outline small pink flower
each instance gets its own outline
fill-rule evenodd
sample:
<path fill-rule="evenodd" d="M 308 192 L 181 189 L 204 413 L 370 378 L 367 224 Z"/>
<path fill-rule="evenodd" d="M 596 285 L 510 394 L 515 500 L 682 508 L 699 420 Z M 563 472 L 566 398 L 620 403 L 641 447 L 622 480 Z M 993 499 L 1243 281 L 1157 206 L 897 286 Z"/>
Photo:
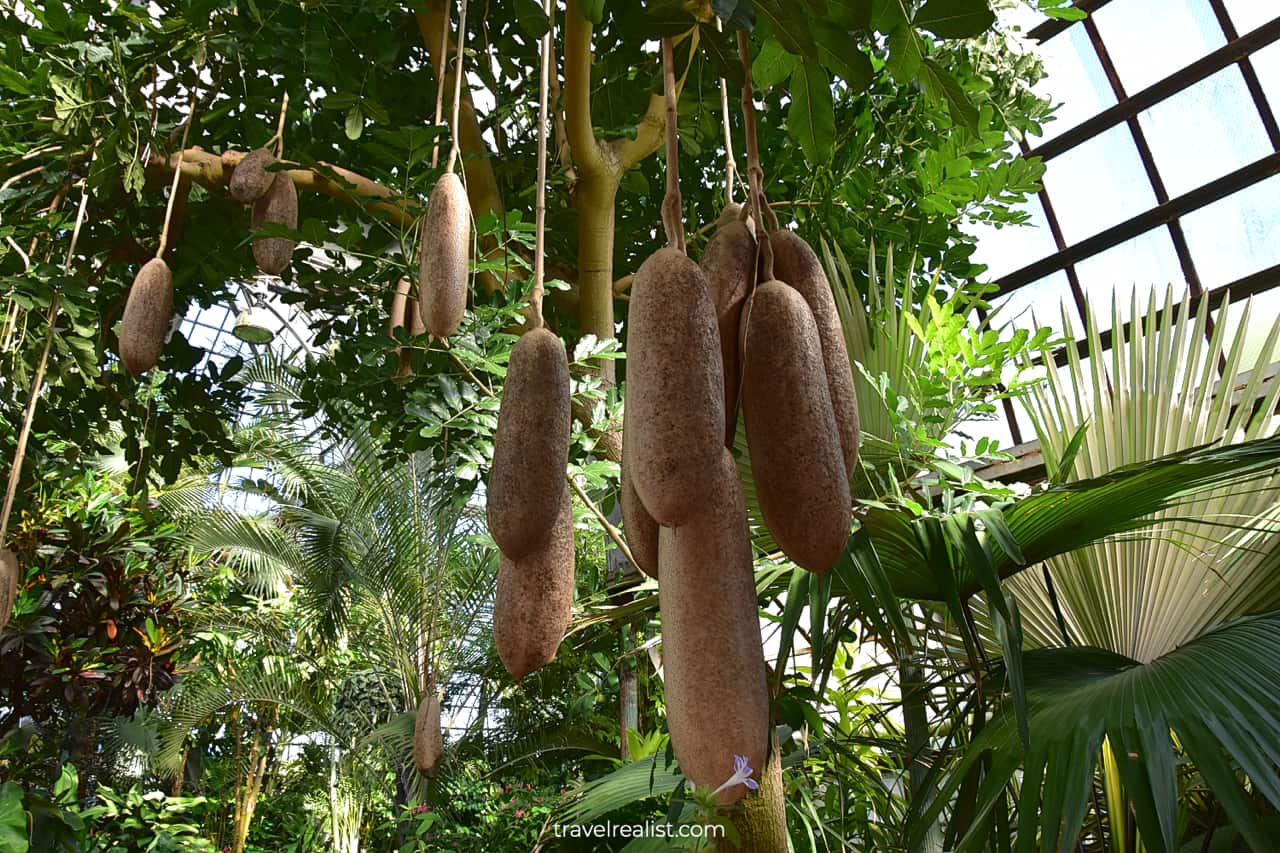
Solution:
<path fill-rule="evenodd" d="M 525 815 L 525 809 L 517 809 L 514 814 L 516 818 L 523 818 Z"/>

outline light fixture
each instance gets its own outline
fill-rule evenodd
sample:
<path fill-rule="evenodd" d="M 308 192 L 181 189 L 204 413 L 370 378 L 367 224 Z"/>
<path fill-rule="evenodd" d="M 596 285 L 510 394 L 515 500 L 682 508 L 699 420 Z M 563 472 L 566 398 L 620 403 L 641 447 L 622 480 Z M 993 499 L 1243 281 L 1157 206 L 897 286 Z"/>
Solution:
<path fill-rule="evenodd" d="M 275 338 L 275 333 L 272 328 L 271 317 L 264 309 L 256 305 L 252 305 L 240 312 L 236 319 L 233 334 L 239 339 L 251 344 L 268 344 Z"/>

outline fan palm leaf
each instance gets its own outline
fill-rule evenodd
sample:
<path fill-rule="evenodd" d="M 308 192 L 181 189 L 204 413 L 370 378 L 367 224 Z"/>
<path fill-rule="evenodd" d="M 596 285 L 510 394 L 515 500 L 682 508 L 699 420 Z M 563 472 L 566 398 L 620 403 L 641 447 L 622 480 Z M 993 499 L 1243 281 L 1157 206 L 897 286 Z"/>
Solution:
<path fill-rule="evenodd" d="M 1280 694 L 1280 612 L 1229 621 L 1147 664 L 1097 647 L 1034 649 L 1024 655 L 1031 738 L 1028 748 L 1017 735 L 1012 712 L 997 714 L 944 774 L 936 793 L 913 818 L 913 841 L 918 841 L 946 807 L 954 804 L 965 779 L 980 762 L 988 768 L 972 795 L 971 820 L 959 830 L 958 851 L 987 849 L 987 819 L 1021 768 L 1016 850 L 1069 851 L 1075 849 L 1104 741 L 1115 760 L 1147 851 L 1177 850 L 1175 765 L 1183 754 L 1193 762 L 1239 832 L 1256 851 L 1272 848 L 1239 777 L 1244 773 L 1254 794 L 1280 810 L 1280 716 L 1273 697 Z"/>
<path fill-rule="evenodd" d="M 1007 590 L 1021 602 L 1030 641 L 1038 645 L 1062 642 L 1059 611 L 1071 642 L 1107 648 L 1140 660 L 1151 660 L 1217 624 L 1242 614 L 1280 607 L 1280 505 L 1276 491 L 1280 478 L 1274 470 L 1246 488 L 1238 484 L 1200 492 L 1194 500 L 1158 509 L 1146 535 L 1075 548 L 1046 562 L 1061 608 L 1055 613 L 1044 581 L 1029 575 L 1013 580 Z M 1265 359 L 1244 370 L 1246 334 L 1232 334 L 1226 323 L 1212 324 L 1207 299 L 1192 314 L 1188 297 L 1176 302 L 1168 292 L 1163 312 L 1152 311 L 1109 351 L 1103 350 L 1100 319 L 1091 317 L 1087 328 L 1088 358 L 1083 360 L 1074 348 L 1067 348 L 1068 364 L 1060 371 L 1051 370 L 1025 403 L 1040 440 L 1048 468 L 1065 480 L 1086 480 L 1110 470 L 1177 453 L 1211 442 L 1242 443 L 1274 435 L 1280 388 Z M 1267 322 L 1264 352 L 1273 352 L 1280 337 L 1280 317 Z M 1246 330 L 1255 319 L 1247 303 L 1236 331 Z M 1121 303 L 1111 305 L 1111 329 L 1121 329 Z M 1129 309 L 1137 316 L 1137 295 Z M 1084 437 L 1071 449 L 1072 436 Z"/>

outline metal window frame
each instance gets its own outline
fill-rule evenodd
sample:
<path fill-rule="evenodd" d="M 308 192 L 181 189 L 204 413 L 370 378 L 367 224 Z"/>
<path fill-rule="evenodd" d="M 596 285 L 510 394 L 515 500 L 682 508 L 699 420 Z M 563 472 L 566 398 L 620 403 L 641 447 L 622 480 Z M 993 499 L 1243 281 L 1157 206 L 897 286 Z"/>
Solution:
<path fill-rule="evenodd" d="M 1047 162 L 1123 124 L 1129 131 L 1157 203 L 1124 221 L 1072 244 L 1066 240 L 1050 194 L 1044 187 L 1038 193 L 1057 251 L 997 278 L 994 299 L 1063 271 L 1079 318 L 1087 322 L 1086 299 L 1076 265 L 1141 235 L 1167 228 L 1194 307 L 1207 298 L 1212 312 L 1229 297 L 1233 302 L 1280 286 L 1280 263 L 1206 291 L 1200 279 L 1181 223 L 1183 217 L 1280 173 L 1280 125 L 1252 64 L 1251 55 L 1280 40 L 1280 16 L 1246 33 L 1238 33 L 1223 0 L 1197 0 L 1208 4 L 1227 43 L 1132 95 L 1124 87 L 1093 15 L 1111 0 L 1076 0 L 1075 7 L 1088 14 L 1082 21 L 1049 20 L 1028 31 L 1027 37 L 1040 45 L 1076 27 L 1082 27 L 1118 102 L 1053 138 L 1032 146 L 1024 138 L 1018 142 L 1024 157 L 1038 157 Z M 1252 101 L 1273 149 L 1271 154 L 1171 199 L 1138 119 L 1140 113 L 1234 65 L 1239 68 Z M 1002 406 L 1018 458 L 1038 454 L 1038 442 L 1024 442 L 1011 400 L 1005 399 Z M 1153 303 L 1144 314 L 1101 333 L 1101 343 L 1108 349 L 1115 334 L 1126 335 L 1132 324 L 1143 322 L 1150 311 L 1162 309 Z M 1068 360 L 1065 346 L 1054 355 L 1059 367 Z M 1087 338 L 1074 343 L 1082 357 L 1088 351 Z"/>
<path fill-rule="evenodd" d="M 1055 137 L 1036 145 L 1021 141 L 1022 155 L 1049 161 L 1122 124 L 1127 127 L 1157 202 L 1154 206 L 1086 238 L 1067 243 L 1049 191 L 1042 188 L 1038 194 L 1057 250 L 996 279 L 996 298 L 1061 271 L 1066 275 L 1073 301 L 1082 318 L 1086 318 L 1085 297 L 1075 265 L 1135 238 L 1163 227 L 1168 229 L 1187 287 L 1196 303 L 1207 294 L 1215 308 L 1228 295 L 1238 299 L 1280 286 L 1280 264 L 1205 291 L 1181 225 L 1183 217 L 1280 173 L 1280 125 L 1250 59 L 1254 53 L 1280 40 L 1280 15 L 1244 35 L 1237 31 L 1223 0 L 1196 0 L 1211 9 L 1227 43 L 1140 91 L 1129 95 L 1120 79 L 1106 42 L 1092 15 L 1111 0 L 1077 0 L 1076 7 L 1091 14 L 1081 21 L 1050 20 L 1032 29 L 1027 37 L 1041 44 L 1070 30 L 1082 26 L 1118 102 Z M 1272 153 L 1171 199 L 1138 119 L 1140 113 L 1232 66 L 1239 68 L 1256 111 L 1273 149 Z"/>

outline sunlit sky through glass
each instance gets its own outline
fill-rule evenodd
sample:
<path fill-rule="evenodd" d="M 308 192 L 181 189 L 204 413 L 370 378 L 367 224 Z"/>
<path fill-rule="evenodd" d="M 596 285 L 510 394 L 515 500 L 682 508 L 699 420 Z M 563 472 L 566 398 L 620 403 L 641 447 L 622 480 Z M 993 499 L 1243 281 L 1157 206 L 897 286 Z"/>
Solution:
<path fill-rule="evenodd" d="M 1215 0 L 1111 0 L 1098 6 L 1088 23 L 1073 23 L 1034 47 L 1048 75 L 1035 89 L 1057 105 L 1057 120 L 1046 123 L 1044 135 L 1026 140 L 1031 151 L 1074 130 L 1047 159 L 1044 187 L 1049 207 L 1038 197 L 1024 205 L 1030 225 L 1000 229 L 976 224 L 971 232 L 979 240 L 975 260 L 987 266 L 986 280 L 1030 281 L 995 300 L 1006 320 L 1023 329 L 1041 325 L 1063 332 L 1062 308 L 1078 336 L 1083 330 L 1067 271 L 1045 266 L 1021 276 L 1018 271 L 1084 241 L 1089 250 L 1069 267 L 1101 330 L 1112 328 L 1112 299 L 1118 299 L 1120 323 L 1163 303 L 1169 285 L 1176 300 L 1197 286 L 1208 292 L 1229 285 L 1256 293 L 1251 320 L 1244 329 L 1238 304 L 1222 315 L 1229 334 L 1244 333 L 1251 359 L 1262 357 L 1263 338 L 1280 305 L 1280 274 L 1280 165 L 1272 111 L 1280 107 L 1280 40 L 1231 55 L 1221 66 L 1175 88 L 1162 84 L 1196 61 L 1212 62 L 1215 51 L 1225 54 L 1231 33 L 1264 41 L 1280 23 L 1280 0 L 1223 0 L 1215 12 Z M 1133 96 L 1151 94 L 1145 109 L 1123 112 L 1104 126 L 1089 121 Z M 1005 9 L 1001 22 L 1028 34 L 1045 19 Z M 1215 200 L 1202 199 L 1201 187 L 1247 174 Z M 1065 246 L 1058 245 L 1050 228 L 1055 218 Z M 1126 233 L 1107 231 L 1141 217 Z M 988 426 L 981 434 L 1007 433 L 1007 427 Z M 1250 90 L 1249 70 L 1256 74 L 1258 93 Z"/>

